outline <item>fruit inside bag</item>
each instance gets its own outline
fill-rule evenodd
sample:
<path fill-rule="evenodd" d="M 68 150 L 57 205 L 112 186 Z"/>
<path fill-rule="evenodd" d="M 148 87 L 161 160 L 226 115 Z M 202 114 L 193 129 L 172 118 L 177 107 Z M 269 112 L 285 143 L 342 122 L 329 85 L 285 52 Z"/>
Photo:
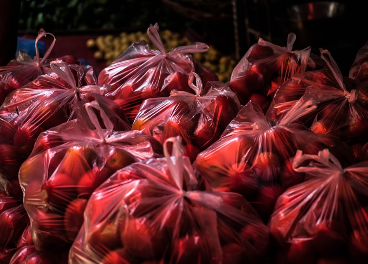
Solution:
<path fill-rule="evenodd" d="M 301 184 L 288 189 L 278 200 L 274 212 L 269 223 L 270 230 L 276 243 L 275 263 L 291 264 L 296 263 L 366 263 L 368 255 L 368 162 L 366 161 L 344 168 L 339 161 L 326 149 L 315 155 L 302 154 L 299 150 L 292 165 L 296 172 L 305 173 L 308 180 Z"/>
<path fill-rule="evenodd" d="M 35 42 L 36 57 L 33 59 L 27 55 L 28 54 L 20 50 L 17 59 L 10 61 L 7 66 L 0 67 L 0 105 L 2 104 L 8 94 L 14 90 L 20 88 L 35 79 L 39 76 L 43 74 L 53 72 L 50 68 L 49 62 L 47 59 L 53 48 L 55 44 L 56 39 L 54 35 L 46 32 L 42 28 L 39 32 Z M 39 55 L 39 50 L 37 44 L 39 40 L 48 35 L 52 36 L 54 39 L 49 48 L 42 59 Z M 69 56 L 59 58 L 69 64 L 81 64 L 75 57 Z"/>
<path fill-rule="evenodd" d="M 177 47 L 168 52 L 165 51 L 164 46 L 158 32 L 159 26 L 156 24 L 147 28 L 147 33 L 152 43 L 156 46 L 158 50 L 153 50 L 149 49 L 148 44 L 143 40 L 133 44 L 110 65 L 101 72 L 98 79 L 98 84 L 107 84 L 111 85 L 111 90 L 107 95 L 123 108 L 127 115 L 130 121 L 133 121 L 142 102 L 146 99 L 156 97 L 168 96 L 173 89 L 192 92 L 188 85 L 188 80 L 189 74 L 195 71 L 199 74 L 202 79 L 206 81 L 218 81 L 217 75 L 194 60 L 188 53 L 207 52 L 208 46 L 203 43 L 197 43 L 193 45 Z"/>
<path fill-rule="evenodd" d="M 163 144 L 170 137 L 180 136 L 183 140 L 185 155 L 189 157 L 193 163 L 200 150 L 205 149 L 218 139 L 226 127 L 239 111 L 241 107 L 236 95 L 231 90 L 227 85 L 220 82 L 208 82 L 203 94 L 201 80 L 197 74 L 193 72 L 189 79 L 189 85 L 196 93 L 196 95 L 182 91 L 172 91 L 170 97 L 152 98 L 144 101 L 132 126 L 132 130 L 142 130 L 146 133 L 152 135 Z M 194 76 L 196 76 L 196 85 L 190 82 L 194 81 Z"/>
<path fill-rule="evenodd" d="M 194 172 L 188 158 L 182 155 L 183 151 L 179 138 L 169 138 L 165 143 L 164 148 L 165 158 L 148 160 L 143 162 L 135 163 L 124 169 L 120 170 L 94 192 L 86 208 L 84 225 L 70 250 L 69 263 L 133 263 L 261 263 L 267 254 L 269 238 L 267 229 L 249 204 L 239 194 L 217 192 L 208 187 Z M 169 154 L 168 146 L 172 142 L 172 155 Z"/>
<path fill-rule="evenodd" d="M 359 82 L 363 82 L 368 80 L 368 41 L 364 46 L 359 49 L 355 59 L 350 69 L 349 74 L 349 78 L 357 80 L 359 80 Z"/>
<path fill-rule="evenodd" d="M 346 141 L 354 143 L 359 141 L 368 131 L 367 125 L 368 121 L 367 118 L 368 114 L 367 109 L 368 82 L 361 77 L 365 74 L 356 73 L 354 77 L 352 73 L 349 78 L 342 76 L 338 66 L 328 51 L 321 49 L 321 57 L 326 63 L 328 69 L 313 71 L 295 75 L 282 85 L 279 88 L 275 95 L 273 104 L 267 115 L 273 118 L 279 118 L 286 113 L 295 103 L 298 99 L 306 101 L 312 99 L 319 105 L 316 111 L 304 116 L 301 121 L 308 126 L 312 126 L 312 130 L 318 133 L 331 133 L 339 137 Z"/>
<path fill-rule="evenodd" d="M 298 51 L 291 51 L 296 38 L 294 33 L 288 34 L 287 47 L 282 47 L 266 41 L 260 38 L 257 44 L 254 44 L 247 52 L 234 69 L 232 73 L 230 84 L 231 89 L 238 95 L 240 102 L 244 105 L 250 100 L 256 101 L 262 108 L 264 112 L 266 112 L 275 92 L 279 86 L 286 81 L 292 76 L 297 73 L 305 71 L 309 63 L 315 66 L 314 62 L 310 59 L 310 48 Z"/>
<path fill-rule="evenodd" d="M 19 172 L 19 179 L 24 195 L 24 205 L 30 217 L 32 238 L 37 249 L 41 251 L 58 250 L 68 247 L 74 240 L 83 222 L 83 213 L 89 198 L 94 190 L 116 171 L 134 162 L 162 155 L 162 147 L 154 138 L 139 131 L 113 131 L 113 124 L 103 110 L 96 102 L 85 104 L 86 112 L 95 129 L 91 130 L 83 119 L 75 119 L 45 132 L 40 135 L 30 156 L 22 165 Z M 101 126 L 94 109 L 99 110 L 105 129 Z"/>
<path fill-rule="evenodd" d="M 13 264 L 66 264 L 68 261 L 68 250 L 65 250 L 56 254 L 54 252 L 38 251 L 35 246 L 29 245 L 31 246 L 25 246 L 18 249 L 14 254 L 10 261 L 6 263 Z"/>
<path fill-rule="evenodd" d="M 316 109 L 312 102 L 294 106 L 281 120 L 266 119 L 261 108 L 251 100 L 238 114 L 236 118 L 230 123 L 220 139 L 198 155 L 195 163 L 196 167 L 215 189 L 222 191 L 232 191 L 243 195 L 255 208 L 266 223 L 273 210 L 274 205 L 278 197 L 282 194 L 284 190 L 304 180 L 304 174 L 296 172 L 291 168 L 292 160 L 297 150 L 302 149 L 305 153 L 317 154 L 319 150 L 329 147 L 337 155 L 344 157 L 347 164 L 351 164 L 356 161 L 354 155 L 350 148 L 337 139 L 331 136 L 315 134 L 307 128 L 300 124 L 295 122 L 301 116 Z"/>
<path fill-rule="evenodd" d="M 54 72 L 47 75 L 42 75 L 38 77 L 32 82 L 19 89 L 15 90 L 9 95 L 0 109 L 0 156 L 5 158 L 0 160 L 0 181 L 4 187 L 12 192 L 7 192 L 14 196 L 21 194 L 17 180 L 17 173 L 22 162 L 28 157 L 32 150 L 37 137 L 41 132 L 50 128 L 56 126 L 76 117 L 79 113 L 83 115 L 83 104 L 96 100 L 113 121 L 116 130 L 130 130 L 130 126 L 121 108 L 112 101 L 103 96 L 110 87 L 107 85 L 96 85 L 93 69 L 90 67 L 84 67 L 77 65 L 67 65 L 65 62 L 55 61 L 50 65 Z"/>

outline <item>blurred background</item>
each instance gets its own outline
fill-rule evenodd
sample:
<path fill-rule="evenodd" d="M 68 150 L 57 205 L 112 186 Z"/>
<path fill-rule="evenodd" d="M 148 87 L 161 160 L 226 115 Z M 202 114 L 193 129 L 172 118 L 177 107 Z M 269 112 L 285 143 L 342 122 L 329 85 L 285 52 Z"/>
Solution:
<path fill-rule="evenodd" d="M 210 45 L 210 53 L 194 55 L 204 64 L 218 73 L 222 81 L 228 81 L 232 69 L 250 47 L 261 37 L 278 45 L 285 46 L 288 33 L 293 31 L 297 37 L 294 49 L 301 49 L 311 46 L 313 53 L 320 55 L 319 48 L 329 49 L 344 74 L 346 76 L 358 50 L 368 39 L 368 33 L 365 20 L 367 11 L 365 1 L 338 0 L 334 1 L 269 0 L 114 0 L 21 0 L 18 30 L 18 48 L 27 48 L 27 41 L 35 38 L 39 29 L 42 28 L 54 34 L 57 40 L 51 56 L 55 57 L 68 54 L 73 55 L 92 65 L 99 72 L 124 51 L 127 46 L 136 41 L 147 38 L 146 31 L 149 25 L 157 22 L 160 27 L 160 32 L 168 51 L 173 47 L 196 42 L 204 42 Z M 52 38 L 43 38 L 44 50 L 51 43 Z"/>

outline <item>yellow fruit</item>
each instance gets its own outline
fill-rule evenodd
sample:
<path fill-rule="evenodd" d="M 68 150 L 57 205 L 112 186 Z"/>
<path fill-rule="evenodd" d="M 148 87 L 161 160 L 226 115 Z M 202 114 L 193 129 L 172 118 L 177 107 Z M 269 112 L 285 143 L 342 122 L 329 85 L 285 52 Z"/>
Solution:
<path fill-rule="evenodd" d="M 93 39 L 88 39 L 86 43 L 86 44 L 88 48 L 92 48 L 96 46 L 96 41 Z"/>
<path fill-rule="evenodd" d="M 104 58 L 103 52 L 99 51 L 96 51 L 94 54 L 94 58 L 98 60 L 103 59 L 103 56 Z"/>

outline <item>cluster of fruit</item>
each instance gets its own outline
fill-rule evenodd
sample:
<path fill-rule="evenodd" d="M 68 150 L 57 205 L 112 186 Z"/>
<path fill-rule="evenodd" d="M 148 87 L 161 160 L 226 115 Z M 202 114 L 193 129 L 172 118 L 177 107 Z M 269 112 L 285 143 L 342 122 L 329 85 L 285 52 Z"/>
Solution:
<path fill-rule="evenodd" d="M 364 263 L 368 256 L 368 150 L 368 81 L 368 44 L 359 51 L 348 78 L 343 77 L 329 52 L 321 49 L 321 57 L 311 54 L 309 49 L 297 51 L 291 49 L 296 36 L 290 33 L 286 48 L 261 40 L 252 46 L 232 72 L 232 80 L 227 84 L 220 82 L 216 73 L 199 62 L 194 54 L 207 52 L 209 47 L 203 43 L 177 47 L 166 53 L 157 24 L 148 28 L 147 36 L 157 49 L 152 49 L 143 41 L 133 43 L 97 77 L 90 66 L 82 66 L 75 58 L 67 56 L 45 62 L 45 58 L 32 60 L 21 52 L 19 58 L 0 70 L 0 90 L 12 90 L 1 103 L 0 114 L 0 263 L 25 264 L 104 263 L 264 263 Z M 27 70 L 38 73 L 25 76 Z M 41 30 L 39 38 L 48 34 Z"/>
<path fill-rule="evenodd" d="M 86 44 L 89 49 L 97 49 L 94 54 L 94 58 L 98 60 L 106 60 L 106 64 L 109 65 L 124 52 L 131 44 L 143 40 L 148 43 L 151 47 L 152 43 L 148 37 L 140 31 L 131 33 L 123 32 L 118 36 L 114 37 L 113 35 L 100 36 L 95 39 L 89 39 Z M 223 82 L 227 82 L 230 80 L 231 74 L 236 62 L 231 56 L 222 55 L 220 51 L 216 50 L 214 46 L 211 46 L 206 54 L 194 54 L 194 58 L 208 68 L 217 74 L 220 81 Z M 194 44 L 186 37 L 181 37 L 179 33 L 174 33 L 169 30 L 163 30 L 160 35 L 166 51 L 167 50 L 169 51 L 179 46 L 184 46 Z"/>

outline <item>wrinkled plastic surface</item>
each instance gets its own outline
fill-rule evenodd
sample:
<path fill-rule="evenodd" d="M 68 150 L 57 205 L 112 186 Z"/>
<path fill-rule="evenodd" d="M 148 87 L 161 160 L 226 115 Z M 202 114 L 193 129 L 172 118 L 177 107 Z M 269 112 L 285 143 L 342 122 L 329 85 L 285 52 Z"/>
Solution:
<path fill-rule="evenodd" d="M 65 62 L 55 61 L 50 64 L 54 72 L 49 74 L 40 76 L 30 83 L 21 88 L 14 91 L 9 95 L 0 109 L 0 156 L 3 157 L 0 162 L 0 181 L 7 191 L 13 196 L 19 195 L 19 186 L 17 183 L 17 171 L 22 162 L 28 157 L 32 150 L 37 137 L 41 132 L 56 126 L 76 117 L 83 114 L 83 105 L 91 101 L 96 101 L 103 109 L 114 121 L 115 129 L 124 130 L 129 130 L 130 126 L 127 121 L 121 108 L 112 101 L 108 99 L 104 96 L 109 87 L 108 85 L 97 85 L 95 75 L 91 66 L 67 65 Z"/>
<path fill-rule="evenodd" d="M 168 96 L 173 89 L 192 92 L 188 85 L 188 75 L 193 72 L 196 71 L 204 81 L 218 81 L 218 77 L 212 72 L 199 63 L 196 63 L 192 57 L 185 54 L 189 53 L 204 52 L 208 51 L 208 46 L 203 43 L 196 43 L 195 45 L 176 47 L 169 52 L 165 52 L 163 44 L 158 33 L 158 23 L 154 26 L 150 26 L 147 31 L 149 37 L 158 50 L 150 50 L 146 41 L 141 41 L 133 44 L 110 65 L 101 72 L 98 79 L 98 84 L 107 84 L 111 85 L 111 90 L 107 95 L 122 107 L 126 113 L 130 121 L 133 121 L 142 102 L 146 99 L 156 97 Z"/>
<path fill-rule="evenodd" d="M 305 153 L 314 154 L 328 146 L 337 154 L 344 157 L 347 165 L 356 161 L 352 151 L 337 138 L 316 134 L 300 124 L 294 122 L 302 115 L 314 110 L 315 106 L 310 102 L 301 106 L 297 106 L 291 110 L 280 120 L 267 119 L 258 105 L 251 101 L 238 113 L 236 118 L 230 123 L 219 140 L 198 155 L 195 162 L 196 167 L 215 189 L 222 191 L 233 191 L 241 194 L 251 202 L 266 223 L 273 210 L 274 205 L 278 197 L 287 188 L 304 181 L 304 173 L 295 173 L 290 164 L 298 149 L 302 149 Z"/>
<path fill-rule="evenodd" d="M 299 150 L 292 165 L 295 171 L 305 173 L 308 181 L 287 190 L 277 201 L 276 210 L 272 216 L 269 224 L 270 230 L 277 243 L 276 263 L 366 263 L 368 254 L 368 161 L 362 162 L 344 168 L 337 159 L 327 150 L 323 150 L 317 155 L 302 154 Z"/>
<path fill-rule="evenodd" d="M 37 140 L 33 151 L 29 158 L 22 165 L 19 172 L 19 179 L 21 187 L 24 192 L 24 205 L 30 217 L 33 242 L 38 250 L 58 250 L 69 246 L 74 240 L 83 222 L 83 212 L 90 196 L 94 190 L 116 171 L 134 162 L 162 155 L 162 146 L 152 137 L 139 131 L 114 131 L 112 122 L 97 104 L 86 104 L 86 111 L 95 129 L 91 130 L 87 124 L 80 119 L 73 120 L 42 133 Z M 105 129 L 100 125 L 100 121 L 93 109 L 100 110 Z"/>
<path fill-rule="evenodd" d="M 16 59 L 9 62 L 7 66 L 0 67 L 0 105 L 5 101 L 6 96 L 14 90 L 20 88 L 35 79 L 40 75 L 52 72 L 50 65 L 50 60 L 47 59 L 55 43 L 55 36 L 50 33 L 46 33 L 42 28 L 39 32 L 34 45 L 35 45 L 36 55 L 33 60 L 26 52 L 19 51 L 18 55 Z M 37 42 L 43 37 L 47 35 L 51 35 L 54 39 L 54 40 L 47 51 L 43 58 L 40 58 Z M 64 56 L 59 59 L 66 62 L 69 64 L 80 64 L 76 58 L 72 56 Z"/>
<path fill-rule="evenodd" d="M 307 72 L 303 74 L 296 75 L 279 88 L 274 99 L 274 105 L 268 114 L 274 118 L 278 118 L 286 113 L 297 100 L 305 101 L 312 100 L 319 106 L 316 110 L 308 115 L 304 116 L 301 122 L 311 127 L 314 132 L 335 135 L 351 145 L 359 143 L 364 145 L 368 140 L 367 136 L 368 130 L 368 81 L 362 81 L 362 75 L 356 73 L 354 79 L 343 77 L 336 63 L 327 50 L 321 50 L 322 56 L 330 68 L 318 71 Z"/>
<path fill-rule="evenodd" d="M 35 246 L 25 246 L 20 248 L 15 252 L 15 253 L 9 262 L 6 263 L 11 264 L 66 264 L 67 262 L 68 250 L 61 251 L 56 254 L 53 252 L 42 251 L 38 251 Z"/>
<path fill-rule="evenodd" d="M 296 73 L 304 72 L 309 64 L 314 63 L 310 58 L 310 48 L 298 51 L 291 51 L 296 38 L 295 34 L 291 33 L 288 36 L 287 45 L 285 48 L 266 41 L 260 38 L 257 44 L 254 44 L 247 52 L 234 69 L 231 76 L 230 86 L 238 96 L 241 103 L 246 104 L 250 99 L 258 102 L 261 106 L 264 112 L 266 112 L 270 102 L 278 87 Z"/>
<path fill-rule="evenodd" d="M 120 170 L 94 192 L 86 208 L 84 225 L 70 251 L 69 258 L 69 263 L 79 264 L 86 263 L 227 263 L 259 263 L 267 255 L 269 238 L 268 231 L 250 205 L 239 194 L 217 192 L 208 187 L 195 175 L 188 158 L 184 156 L 178 139 L 171 138 L 166 142 L 173 142 L 173 153 L 171 157 L 164 145 L 165 158 L 148 160 L 144 162 L 135 163 L 124 169 Z"/>
<path fill-rule="evenodd" d="M 133 124 L 132 129 L 137 130 L 141 130 L 153 136 L 163 144 L 169 137 L 180 136 L 182 138 L 186 156 L 190 157 L 192 163 L 199 151 L 205 149 L 218 139 L 232 119 L 236 116 L 241 107 L 236 95 L 231 90 L 227 85 L 220 82 L 207 82 L 206 93 L 200 96 L 202 89 L 201 83 L 198 79 L 198 86 L 192 85 L 198 95 L 191 94 L 187 92 L 179 91 L 173 91 L 170 97 L 152 98 L 144 101 Z"/>

